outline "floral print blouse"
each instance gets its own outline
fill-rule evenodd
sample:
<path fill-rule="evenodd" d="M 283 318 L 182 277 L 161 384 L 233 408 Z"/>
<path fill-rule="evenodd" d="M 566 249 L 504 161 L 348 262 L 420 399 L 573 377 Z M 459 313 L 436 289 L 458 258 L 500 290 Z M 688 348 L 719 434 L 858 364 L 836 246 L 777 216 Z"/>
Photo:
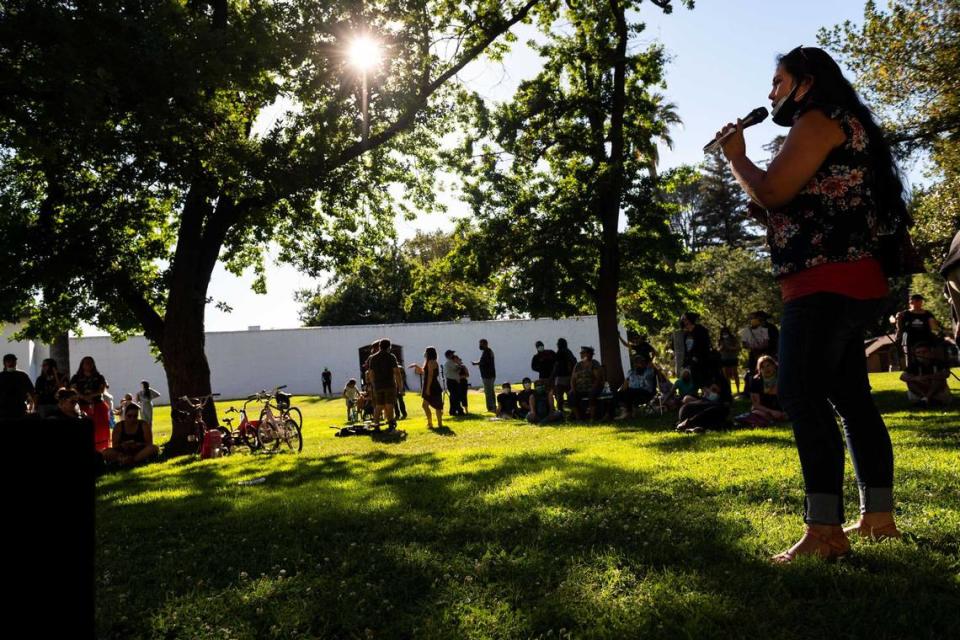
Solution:
<path fill-rule="evenodd" d="M 861 123 L 854 115 L 839 107 L 809 104 L 797 114 L 794 121 L 806 110 L 817 108 L 839 123 L 846 136 L 845 142 L 831 152 L 810 181 L 790 202 L 775 210 L 768 211 L 766 217 L 767 238 L 775 276 L 782 277 L 826 263 L 849 262 L 876 256 L 878 229 L 876 210 L 872 189 L 873 177 L 868 149 L 869 140 Z"/>

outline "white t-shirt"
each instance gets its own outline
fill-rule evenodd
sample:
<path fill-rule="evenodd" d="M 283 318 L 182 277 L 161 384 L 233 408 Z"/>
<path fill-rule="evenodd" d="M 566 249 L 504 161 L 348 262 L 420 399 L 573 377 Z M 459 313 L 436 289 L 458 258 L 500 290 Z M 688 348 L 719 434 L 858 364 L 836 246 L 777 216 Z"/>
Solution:
<path fill-rule="evenodd" d="M 161 395 L 151 388 L 146 393 L 142 389 L 138 391 L 135 397 L 136 401 L 141 407 L 141 419 L 151 424 L 152 425 L 153 406 L 152 401 Z"/>
<path fill-rule="evenodd" d="M 769 343 L 769 336 L 768 329 L 763 326 L 753 328 L 748 326 L 741 330 L 740 334 L 740 338 L 743 345 L 752 350 L 763 349 L 767 347 Z"/>

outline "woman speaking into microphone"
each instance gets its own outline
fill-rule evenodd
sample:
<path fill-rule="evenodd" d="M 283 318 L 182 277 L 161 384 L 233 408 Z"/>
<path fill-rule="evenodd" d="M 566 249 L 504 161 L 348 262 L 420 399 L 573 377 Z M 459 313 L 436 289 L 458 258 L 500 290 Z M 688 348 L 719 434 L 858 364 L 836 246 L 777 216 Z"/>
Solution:
<path fill-rule="evenodd" d="M 773 121 L 790 129 L 783 146 L 766 170 L 759 169 L 746 155 L 741 123 L 727 125 L 716 137 L 731 136 L 721 144 L 734 176 L 755 204 L 750 208 L 765 227 L 770 255 L 785 306 L 781 322 L 779 398 L 791 419 L 805 483 L 804 534 L 790 549 L 774 557 L 775 562 L 789 562 L 799 555 L 814 555 L 832 560 L 850 553 L 848 534 L 874 539 L 899 536 L 893 517 L 893 454 L 889 434 L 871 396 L 863 345 L 865 326 L 879 314 L 888 289 L 878 252 L 880 231 L 893 227 L 906 213 L 902 183 L 889 146 L 876 122 L 834 60 L 820 48 L 798 47 L 779 57 L 772 83 Z M 833 412 L 839 413 L 859 488 L 861 518 L 855 525 L 843 530 L 844 445 Z"/>

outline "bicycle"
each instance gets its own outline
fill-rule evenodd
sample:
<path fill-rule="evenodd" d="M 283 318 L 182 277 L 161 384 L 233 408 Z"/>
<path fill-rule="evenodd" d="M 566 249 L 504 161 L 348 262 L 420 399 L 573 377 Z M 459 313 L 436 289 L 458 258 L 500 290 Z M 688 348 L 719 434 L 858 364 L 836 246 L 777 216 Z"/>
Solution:
<path fill-rule="evenodd" d="M 187 436 L 187 442 L 196 442 L 197 452 L 202 454 L 204 444 L 207 440 L 207 432 L 218 431 L 220 435 L 220 448 L 223 453 L 230 454 L 232 447 L 232 435 L 230 431 L 222 426 L 217 426 L 214 430 L 207 427 L 202 415 L 204 409 L 211 399 L 221 394 L 213 393 L 204 396 L 196 397 L 181 396 L 179 399 L 188 409 L 175 409 L 176 413 L 190 418 L 193 422 L 194 432 Z"/>
<path fill-rule="evenodd" d="M 302 429 L 302 414 L 297 407 L 292 407 L 290 403 L 291 398 L 290 394 L 280 393 L 287 385 L 283 385 L 275 388 L 273 392 L 262 390 L 255 398 L 264 402 L 264 406 L 261 411 L 257 431 L 257 438 L 262 448 L 272 450 L 278 450 L 282 441 L 292 450 L 302 451 L 303 444 Z"/>
<path fill-rule="evenodd" d="M 233 418 L 225 417 L 223 420 L 231 431 L 231 440 L 234 442 L 241 442 L 249 448 L 251 452 L 255 451 L 261 447 L 258 437 L 259 420 L 249 420 L 247 407 L 250 402 L 261 400 L 260 394 L 254 394 L 247 397 L 239 411 L 236 407 L 230 407 L 224 414 L 238 413 L 240 417 L 240 422 L 236 431 L 232 429 Z"/>

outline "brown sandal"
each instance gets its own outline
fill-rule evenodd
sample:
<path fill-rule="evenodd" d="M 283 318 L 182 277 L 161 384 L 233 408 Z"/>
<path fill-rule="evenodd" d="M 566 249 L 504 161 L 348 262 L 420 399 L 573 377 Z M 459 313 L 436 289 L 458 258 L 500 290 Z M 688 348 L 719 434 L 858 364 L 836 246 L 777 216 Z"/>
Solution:
<path fill-rule="evenodd" d="M 807 526 L 803 537 L 794 547 L 799 546 L 805 538 L 811 538 L 821 545 L 814 553 L 799 553 L 792 548 L 775 556 L 771 560 L 777 564 L 788 564 L 801 555 L 815 555 L 827 562 L 833 562 L 846 558 L 850 553 L 850 546 L 845 534 L 840 541 L 838 536 L 827 536 Z M 827 551 L 822 551 L 825 546 Z"/>
<path fill-rule="evenodd" d="M 848 535 L 856 534 L 862 540 L 882 541 L 888 539 L 897 539 L 901 538 L 901 533 L 894 522 L 878 526 L 871 526 L 861 520 L 855 525 L 844 529 L 844 533 Z"/>

